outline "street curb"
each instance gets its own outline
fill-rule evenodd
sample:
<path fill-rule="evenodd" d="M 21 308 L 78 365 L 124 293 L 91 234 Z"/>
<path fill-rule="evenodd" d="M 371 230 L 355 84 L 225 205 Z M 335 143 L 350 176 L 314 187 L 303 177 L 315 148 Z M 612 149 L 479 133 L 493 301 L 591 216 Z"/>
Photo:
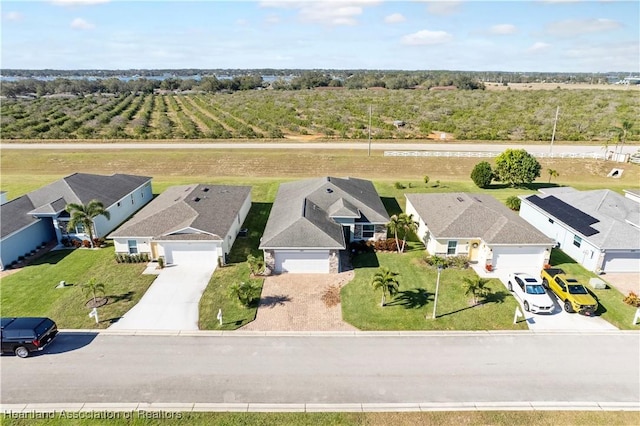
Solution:
<path fill-rule="evenodd" d="M 250 331 L 228 330 L 224 331 L 208 330 L 133 330 L 87 329 L 60 329 L 59 332 L 73 334 L 92 335 L 96 334 L 118 336 L 153 336 L 218 337 L 341 337 L 456 337 L 467 336 L 471 337 L 517 335 L 515 336 L 538 335 L 640 335 L 640 330 L 543 330 L 539 331 L 529 330 L 492 330 L 470 331 Z"/>
<path fill-rule="evenodd" d="M 412 412 L 455 411 L 640 411 L 640 402 L 599 402 L 577 401 L 506 401 L 502 402 L 434 402 L 412 403 L 353 403 L 335 404 L 313 403 L 121 403 L 50 403 L 4 404 L 0 405 L 0 411 L 5 415 L 17 418 L 39 417 L 43 414 L 60 415 L 67 413 L 84 413 L 84 415 L 68 416 L 74 418 L 109 418 L 106 413 L 125 413 L 129 416 L 145 417 L 145 413 L 160 413 L 215 412 L 303 412 L 307 413 L 318 412 Z"/>

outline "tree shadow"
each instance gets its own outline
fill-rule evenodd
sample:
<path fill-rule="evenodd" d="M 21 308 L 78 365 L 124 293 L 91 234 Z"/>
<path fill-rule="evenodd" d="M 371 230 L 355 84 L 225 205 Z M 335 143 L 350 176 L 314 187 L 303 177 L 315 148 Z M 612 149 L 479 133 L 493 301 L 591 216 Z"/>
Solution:
<path fill-rule="evenodd" d="M 403 212 L 396 198 L 394 197 L 381 197 L 381 200 L 386 210 L 390 216 L 395 214 L 399 214 Z"/>
<path fill-rule="evenodd" d="M 355 255 L 352 260 L 352 264 L 353 268 L 364 268 L 379 267 L 380 265 L 377 256 L 374 252 L 366 252 L 359 254 Z"/>
<path fill-rule="evenodd" d="M 437 317 L 438 318 L 451 315 L 465 311 L 469 309 L 471 309 L 481 305 L 480 303 L 475 303 L 477 304 L 472 305 L 462 308 L 443 314 L 438 314 L 436 315 Z"/>
<path fill-rule="evenodd" d="M 493 292 L 486 295 L 483 299 L 478 305 L 481 305 L 491 303 L 495 303 L 499 304 L 504 303 L 505 298 L 511 295 L 508 293 L 504 291 L 496 291 L 498 292 Z"/>
<path fill-rule="evenodd" d="M 259 299 L 258 307 L 264 307 L 273 308 L 277 306 L 284 306 L 286 302 L 290 302 L 291 298 L 286 295 L 275 295 L 273 296 L 267 296 Z"/>
<path fill-rule="evenodd" d="M 110 295 L 106 296 L 109 300 L 109 304 L 113 304 L 122 301 L 131 301 L 135 293 L 131 291 L 128 291 L 128 292 L 117 295 Z"/>
<path fill-rule="evenodd" d="M 434 298 L 434 293 L 428 293 L 423 287 L 410 290 L 402 291 L 398 292 L 396 296 L 390 302 L 386 303 L 386 306 L 402 306 L 406 309 L 414 309 L 423 307 L 431 300 Z"/>

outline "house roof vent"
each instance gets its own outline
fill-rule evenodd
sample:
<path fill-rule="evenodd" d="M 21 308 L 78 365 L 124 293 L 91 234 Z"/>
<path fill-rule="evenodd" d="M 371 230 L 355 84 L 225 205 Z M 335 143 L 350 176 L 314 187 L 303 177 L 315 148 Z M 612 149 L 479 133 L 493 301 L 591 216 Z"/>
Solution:
<path fill-rule="evenodd" d="M 194 203 L 195 202 L 199 202 L 201 199 L 198 197 L 194 197 L 196 198 L 193 198 Z"/>
<path fill-rule="evenodd" d="M 210 189 L 207 187 L 206 187 L 201 190 L 204 192 L 208 192 Z"/>
<path fill-rule="evenodd" d="M 326 188 L 326 192 L 329 193 L 333 193 L 333 189 L 329 188 Z"/>
<path fill-rule="evenodd" d="M 464 199 L 461 197 L 456 197 L 456 199 L 460 202 L 464 202 Z"/>

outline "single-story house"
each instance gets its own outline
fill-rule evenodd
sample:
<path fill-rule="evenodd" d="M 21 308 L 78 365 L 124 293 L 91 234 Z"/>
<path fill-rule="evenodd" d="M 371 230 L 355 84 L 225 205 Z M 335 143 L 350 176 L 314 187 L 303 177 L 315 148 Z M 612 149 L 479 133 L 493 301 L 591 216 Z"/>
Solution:
<path fill-rule="evenodd" d="M 521 197 L 520 216 L 548 236 L 554 239 L 562 250 L 587 269 L 594 272 L 640 272 L 640 204 L 630 197 L 626 197 L 607 189 L 598 190 L 580 191 L 570 187 L 540 189 L 540 194 Z"/>
<path fill-rule="evenodd" d="M 422 239 L 428 252 L 433 255 L 444 256 L 467 255 L 472 262 L 482 265 L 491 265 L 492 270 L 519 269 L 526 271 L 540 269 L 549 261 L 553 241 L 517 215 L 493 197 L 485 194 L 457 193 L 440 193 L 436 194 L 406 194 L 406 214 L 412 214 L 418 224 L 417 235 Z"/>
<path fill-rule="evenodd" d="M 0 205 L 1 225 L 0 248 L 1 265 L 3 269 L 38 247 L 55 240 L 61 245 L 65 240 L 76 239 L 86 240 L 90 237 L 80 225 L 73 231 L 66 230 L 71 215 L 64 210 L 68 203 L 85 204 L 95 199 L 103 203 L 110 215 L 110 219 L 100 215 L 94 219 L 94 238 L 101 238 L 121 224 L 126 219 L 152 199 L 151 178 L 143 176 L 116 174 L 110 176 L 81 173 L 75 173 L 46 186 Z"/>
<path fill-rule="evenodd" d="M 147 254 L 153 261 L 162 258 L 166 264 L 223 263 L 234 242 L 251 207 L 251 187 L 222 185 L 192 184 L 170 187 L 115 231 L 108 236 L 114 243 L 115 252 L 119 254 Z"/>
<path fill-rule="evenodd" d="M 324 177 L 281 184 L 268 219 L 259 248 L 264 251 L 265 265 L 269 273 L 291 272 L 296 273 L 340 273 L 340 251 L 347 249 L 350 242 L 385 239 L 387 234 L 386 225 L 390 219 L 379 196 L 371 181 L 349 177 L 345 178 Z"/>

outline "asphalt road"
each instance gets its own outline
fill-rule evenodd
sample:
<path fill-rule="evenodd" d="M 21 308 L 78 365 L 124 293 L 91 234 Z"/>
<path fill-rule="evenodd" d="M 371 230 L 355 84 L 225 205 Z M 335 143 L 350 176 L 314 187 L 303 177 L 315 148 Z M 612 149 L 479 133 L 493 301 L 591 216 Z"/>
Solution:
<path fill-rule="evenodd" d="M 262 142 L 258 143 L 248 142 L 218 143 L 81 143 L 2 143 L 0 146 L 1 150 L 12 149 L 34 149 L 71 150 L 113 150 L 136 149 L 273 149 L 297 149 L 335 150 L 339 149 L 354 150 L 369 150 L 369 145 L 366 141 L 356 142 L 294 142 L 280 143 Z M 431 143 L 371 143 L 371 150 L 416 150 L 439 151 L 468 152 L 500 152 L 508 148 L 524 149 L 531 153 L 549 153 L 551 147 L 547 144 L 539 145 L 517 144 L 491 144 Z M 553 145 L 552 153 L 591 153 L 604 154 L 603 146 L 591 145 Z M 623 153 L 633 153 L 638 150 L 638 146 L 628 144 L 623 147 Z M 608 148 L 613 149 L 613 145 Z"/>
<path fill-rule="evenodd" d="M 558 401 L 576 403 L 581 401 L 640 402 L 640 333 L 615 331 L 598 333 L 473 332 L 386 334 L 283 336 L 244 336 L 240 332 L 230 336 L 193 335 L 189 336 L 129 335 L 63 333 L 44 353 L 25 359 L 4 355 L 1 360 L 1 404 L 38 403 L 292 403 L 406 403 L 425 402 Z"/>

